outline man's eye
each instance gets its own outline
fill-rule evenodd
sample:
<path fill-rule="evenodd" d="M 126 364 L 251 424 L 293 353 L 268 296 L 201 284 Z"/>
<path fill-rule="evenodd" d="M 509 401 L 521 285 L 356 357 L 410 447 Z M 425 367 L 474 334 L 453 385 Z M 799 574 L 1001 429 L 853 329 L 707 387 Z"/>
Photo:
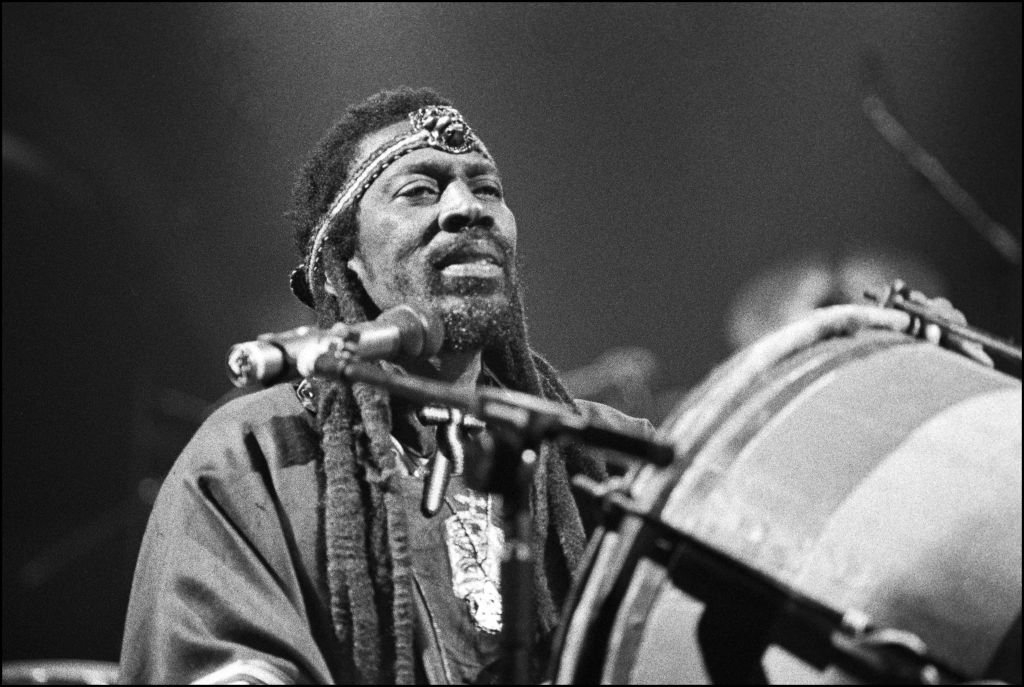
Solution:
<path fill-rule="evenodd" d="M 408 187 L 402 190 L 399 195 L 406 197 L 423 197 L 435 195 L 438 193 L 436 188 L 427 184 L 416 184 Z"/>
<path fill-rule="evenodd" d="M 503 196 L 501 188 L 494 184 L 483 184 L 476 187 L 475 193 L 483 195 L 487 195 L 499 198 Z"/>

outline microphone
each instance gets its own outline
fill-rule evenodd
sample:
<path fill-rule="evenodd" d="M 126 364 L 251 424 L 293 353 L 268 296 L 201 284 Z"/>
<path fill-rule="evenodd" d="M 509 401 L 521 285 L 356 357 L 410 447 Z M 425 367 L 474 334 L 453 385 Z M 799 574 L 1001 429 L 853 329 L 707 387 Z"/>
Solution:
<path fill-rule="evenodd" d="M 305 326 L 282 332 L 261 334 L 256 340 L 235 344 L 229 351 L 226 362 L 228 378 L 238 388 L 253 384 L 268 386 L 311 374 L 316 358 L 332 345 L 347 345 L 358 358 L 365 360 L 392 359 L 398 357 L 430 357 L 440 350 L 444 336 L 443 324 L 435 312 L 401 304 L 386 311 L 373 321 L 353 325 L 339 323 L 328 329 Z"/>

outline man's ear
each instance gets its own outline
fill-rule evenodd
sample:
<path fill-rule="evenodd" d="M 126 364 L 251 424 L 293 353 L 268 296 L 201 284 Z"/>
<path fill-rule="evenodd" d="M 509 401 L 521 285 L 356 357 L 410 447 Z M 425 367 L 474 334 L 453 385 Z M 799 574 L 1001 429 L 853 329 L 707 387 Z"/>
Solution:
<path fill-rule="evenodd" d="M 354 272 L 361 282 L 365 282 L 366 270 L 365 264 L 359 255 L 355 254 L 350 258 L 346 264 L 347 268 L 353 272 Z"/>
<path fill-rule="evenodd" d="M 358 256 L 354 256 L 346 264 L 347 268 L 356 274 L 360 281 L 362 281 L 365 273 L 365 265 Z M 324 288 L 326 292 L 336 297 L 338 296 L 337 289 L 333 283 L 329 276 L 325 275 L 325 283 Z"/>

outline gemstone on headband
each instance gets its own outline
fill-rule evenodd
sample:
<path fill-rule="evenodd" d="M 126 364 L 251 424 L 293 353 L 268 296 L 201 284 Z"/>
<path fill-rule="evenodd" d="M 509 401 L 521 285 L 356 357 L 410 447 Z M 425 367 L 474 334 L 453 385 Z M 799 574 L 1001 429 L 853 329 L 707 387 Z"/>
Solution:
<path fill-rule="evenodd" d="M 425 131 L 428 135 L 427 141 L 430 146 L 448 153 L 458 154 L 468 152 L 476 147 L 476 137 L 462 115 L 455 108 L 448 106 L 427 106 L 409 114 L 410 121 L 415 131 Z"/>

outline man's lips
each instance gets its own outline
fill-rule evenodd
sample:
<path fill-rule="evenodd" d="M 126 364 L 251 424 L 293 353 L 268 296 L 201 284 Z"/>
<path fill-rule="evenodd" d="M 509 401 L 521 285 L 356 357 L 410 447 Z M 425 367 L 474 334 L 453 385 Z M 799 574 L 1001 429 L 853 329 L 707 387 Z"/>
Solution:
<path fill-rule="evenodd" d="M 472 277 L 489 278 L 504 275 L 505 254 L 498 246 L 488 243 L 474 243 L 470 245 L 461 246 L 446 252 L 437 259 L 431 261 L 432 265 L 444 275 L 452 277 Z"/>
<path fill-rule="evenodd" d="M 494 278 L 503 276 L 504 272 L 503 268 L 493 262 L 483 261 L 477 261 L 473 262 L 456 262 L 448 265 L 441 269 L 441 274 L 445 276 L 454 278 L 459 277 Z"/>

